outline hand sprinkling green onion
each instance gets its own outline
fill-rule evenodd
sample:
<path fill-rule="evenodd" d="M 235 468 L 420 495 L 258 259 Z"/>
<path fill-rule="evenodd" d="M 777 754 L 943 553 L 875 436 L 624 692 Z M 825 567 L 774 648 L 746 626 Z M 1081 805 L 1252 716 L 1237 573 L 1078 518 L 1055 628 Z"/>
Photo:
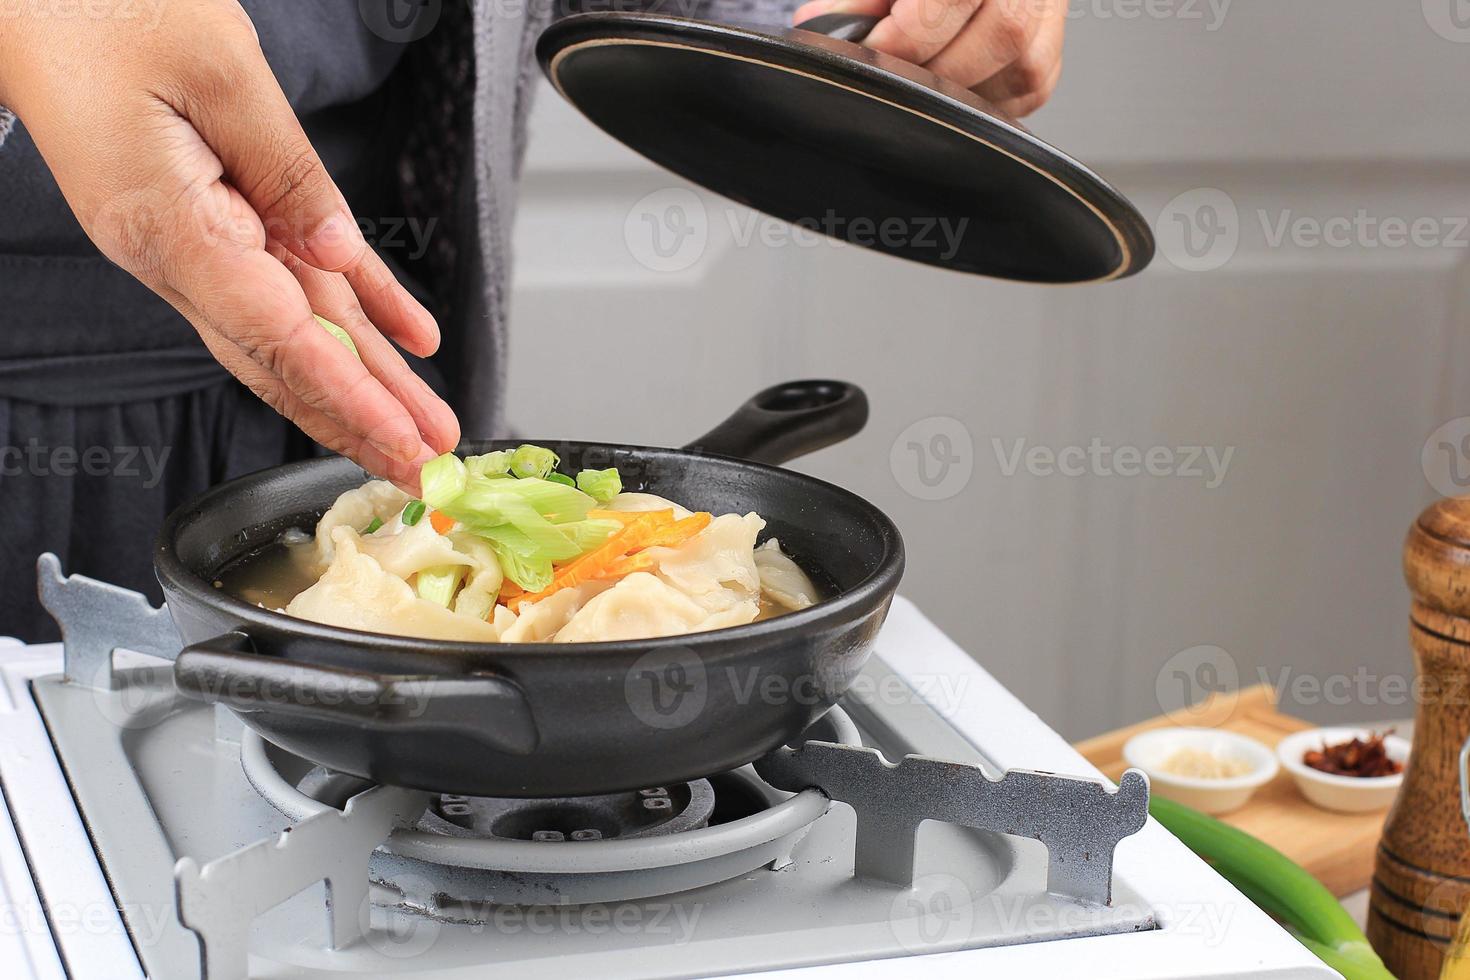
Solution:
<path fill-rule="evenodd" d="M 414 499 L 410 501 L 405 507 L 402 514 L 402 523 L 406 526 L 416 526 L 426 513 L 426 504 L 421 500 Z"/>

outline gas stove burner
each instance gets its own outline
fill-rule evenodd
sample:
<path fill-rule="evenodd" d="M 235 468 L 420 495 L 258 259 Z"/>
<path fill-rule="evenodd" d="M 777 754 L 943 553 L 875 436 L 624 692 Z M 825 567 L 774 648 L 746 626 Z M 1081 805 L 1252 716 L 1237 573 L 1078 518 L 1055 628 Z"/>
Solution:
<path fill-rule="evenodd" d="M 631 792 L 568 798 L 504 799 L 446 794 L 434 795 L 418 825 L 421 830 L 460 838 L 514 840 L 554 843 L 643 838 L 677 833 L 706 826 L 715 812 L 716 796 L 709 780 L 705 779 L 664 787 L 654 787 Z M 298 792 L 313 800 L 341 810 L 349 799 L 375 785 L 369 781 L 314 766 L 294 781 Z M 285 763 L 284 775 L 294 768 L 278 747 L 267 744 L 266 752 L 273 762 Z"/>
<path fill-rule="evenodd" d="M 635 839 L 673 834 L 706 826 L 714 810 L 715 793 L 707 779 L 668 786 L 653 787 L 631 792 L 572 798 L 522 800 L 475 797 L 441 794 L 433 798 L 418 827 L 450 836 L 553 843 Z"/>
<path fill-rule="evenodd" d="M 448 921 L 479 923 L 487 921 L 495 906 L 583 904 L 641 899 L 683 891 L 786 863 L 793 847 L 830 804 L 826 796 L 815 788 L 791 795 L 773 788 L 748 767 L 684 783 L 592 797 L 515 800 L 437 794 L 411 827 L 400 827 L 373 853 L 369 871 L 376 888 L 374 902 Z M 241 739 L 241 758 L 247 778 L 268 802 L 287 817 L 298 821 L 329 808 L 338 809 L 372 783 L 321 769 L 245 730 Z M 854 725 L 840 709 L 834 709 L 809 729 L 807 738 L 861 745 Z"/>

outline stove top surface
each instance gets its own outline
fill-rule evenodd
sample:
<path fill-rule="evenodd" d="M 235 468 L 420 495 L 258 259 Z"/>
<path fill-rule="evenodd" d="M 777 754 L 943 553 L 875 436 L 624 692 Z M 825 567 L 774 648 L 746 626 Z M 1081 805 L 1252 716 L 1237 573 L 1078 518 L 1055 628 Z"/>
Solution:
<path fill-rule="evenodd" d="M 853 878 L 854 811 L 837 802 L 782 854 L 733 878 L 674 893 L 585 902 L 542 893 L 535 908 L 508 901 L 493 893 L 466 899 L 452 893 L 454 882 L 423 862 L 391 876 L 379 866 L 377 901 L 360 913 L 373 924 L 366 943 L 341 951 L 327 951 L 321 885 L 264 914 L 253 929 L 252 949 L 257 957 L 299 970 L 423 973 L 490 962 L 551 978 L 583 976 L 591 959 L 602 977 L 680 977 L 702 972 L 725 974 L 1149 928 L 1153 917 L 1142 899 L 1122 888 L 1111 907 L 1090 907 L 1046 894 L 1046 853 L 1042 844 L 936 822 L 922 828 L 913 890 Z M 249 782 L 241 763 L 241 743 L 254 739 L 210 706 L 177 697 L 165 666 L 123 671 L 119 691 L 103 693 L 45 676 L 32 686 L 144 963 L 162 976 L 198 959 L 194 937 L 175 921 L 153 914 L 172 901 L 174 861 L 187 856 L 202 864 L 284 831 L 292 824 Z M 929 731 L 912 730 L 898 743 L 902 719 L 892 719 L 887 744 L 874 745 L 896 760 L 918 743 L 955 761 L 983 762 L 935 717 Z M 884 663 L 873 662 L 858 690 L 886 690 L 888 699 L 910 699 Z M 848 702 L 860 719 L 881 706 L 858 695 Z M 139 841 L 139 828 L 152 820 L 157 834 L 146 846 Z M 98 726 L 99 698 L 114 725 Z M 436 900 L 432 919 L 423 913 L 422 900 Z M 577 842 L 560 842 L 575 862 Z M 405 910 L 403 895 L 420 900 Z"/>
<path fill-rule="evenodd" d="M 526 805 L 419 796 L 407 802 L 411 817 L 371 855 L 368 898 L 342 907 L 353 891 L 337 889 L 337 914 L 362 927 L 365 941 L 332 950 L 322 881 L 259 913 L 248 933 L 250 977 L 367 975 L 482 976 L 487 968 L 534 969 L 542 976 L 669 977 L 724 975 L 804 968 L 862 973 L 899 957 L 922 955 L 936 976 L 1010 962 L 1045 971 L 1046 962 L 1084 964 L 1098 976 L 1327 976 L 1305 952 L 1153 825 L 1121 844 L 1110 907 L 1079 902 L 1047 892 L 1047 850 L 1040 842 L 934 821 L 921 826 L 911 888 L 853 876 L 857 813 L 844 803 L 775 791 L 747 767 L 727 777 L 671 787 L 651 787 L 629 799 Z M 57 649 L 16 647 L 0 651 L 10 701 L 0 714 L 1 735 L 31 732 L 0 747 L 0 777 L 40 908 L 55 944 L 58 976 L 200 977 L 200 943 L 177 917 L 176 862 L 202 866 L 245 848 L 284 847 L 297 821 L 358 790 L 263 742 L 226 712 L 176 697 L 167 664 L 138 658 L 104 691 L 58 677 Z M 978 765 L 993 777 L 1021 765 L 1094 775 L 1076 755 L 901 599 L 869 666 L 844 704 L 863 742 L 895 761 L 911 753 Z M 77 929 L 60 920 L 100 883 L 121 928 Z M 529 862 L 510 871 L 492 856 L 489 869 L 463 867 L 459 837 Z M 1240 965 L 1218 954 L 1205 968 L 1198 951 L 1229 936 L 1254 944 Z M 27 936 L 35 976 L 52 975 L 45 945 Z M 1132 943 L 1128 965 L 1098 955 L 1097 943 Z M 679 828 L 647 834 L 666 799 Z M 59 812 L 58 788 L 77 813 Z M 456 860 L 434 863 L 447 845 Z"/>

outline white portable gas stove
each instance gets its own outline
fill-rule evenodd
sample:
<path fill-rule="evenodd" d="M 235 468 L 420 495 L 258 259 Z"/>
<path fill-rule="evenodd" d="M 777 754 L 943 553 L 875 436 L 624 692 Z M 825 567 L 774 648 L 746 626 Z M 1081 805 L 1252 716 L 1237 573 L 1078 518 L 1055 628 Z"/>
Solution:
<path fill-rule="evenodd" d="M 804 977 L 905 975 L 921 967 L 929 977 L 1327 977 L 1336 976 L 1145 815 L 1147 781 L 1132 772 L 1115 788 L 906 601 L 896 600 L 871 662 L 847 698 L 796 745 L 734 772 L 622 794 L 559 800 L 494 800 L 400 790 L 327 771 L 263 741 L 227 711 L 178 697 L 169 670 L 179 644 L 168 617 L 135 594 L 79 577 L 63 578 L 54 559 L 41 560 L 42 597 L 63 628 L 65 645 L 0 644 L 0 776 L 9 820 L 0 822 L 0 883 L 6 915 L 0 945 L 8 976 L 58 978 L 417 977 L 690 977 L 797 971 Z"/>

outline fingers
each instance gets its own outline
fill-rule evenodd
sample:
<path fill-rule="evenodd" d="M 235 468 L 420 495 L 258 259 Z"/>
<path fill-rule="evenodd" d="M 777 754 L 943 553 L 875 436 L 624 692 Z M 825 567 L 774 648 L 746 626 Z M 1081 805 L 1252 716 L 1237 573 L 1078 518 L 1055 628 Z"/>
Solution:
<path fill-rule="evenodd" d="M 972 19 L 965 24 L 952 41 L 936 54 L 926 67 L 967 88 L 973 87 L 988 79 L 1020 58 L 1028 49 L 1040 26 L 1039 19 L 1031 16 L 1036 0 L 985 0 Z"/>
<path fill-rule="evenodd" d="M 828 13 L 846 13 L 873 16 L 882 16 L 887 13 L 894 0 L 809 0 L 796 9 L 793 16 L 793 24 L 799 26 L 803 21 Z"/>
<path fill-rule="evenodd" d="M 232 257 L 229 262 L 199 269 L 191 287 L 183 290 L 211 324 L 228 324 L 227 337 L 257 364 L 280 379 L 288 390 L 306 406 L 328 417 L 357 440 L 348 453 L 353 456 L 368 446 L 390 458 L 408 462 L 420 457 L 425 444 L 413 416 L 348 350 L 317 323 L 299 285 L 279 262 L 261 250 Z"/>
<path fill-rule="evenodd" d="M 364 311 L 379 330 L 417 356 L 426 357 L 436 352 L 440 343 L 439 329 L 433 317 L 397 280 L 378 254 L 370 248 L 357 265 L 343 274 Z"/>
<path fill-rule="evenodd" d="M 257 46 L 236 44 L 206 65 L 195 65 L 188 73 L 189 87 L 170 93 L 170 99 L 219 157 L 229 184 L 238 189 L 263 221 L 269 236 L 315 267 L 329 271 L 342 271 L 357 265 L 368 247 L 345 201 L 306 136 Z"/>
<path fill-rule="evenodd" d="M 118 260 L 187 315 L 218 360 L 274 407 L 323 444 L 396 481 L 412 484 L 414 468 L 435 454 L 431 445 L 457 441 L 457 422 L 411 373 L 389 344 L 366 320 L 343 276 L 317 271 L 280 248 L 272 256 L 260 218 L 240 193 L 222 181 L 219 165 L 190 124 L 176 116 L 154 127 L 170 148 L 169 163 L 143 179 L 150 193 L 121 195 L 123 222 L 93 221 L 94 237 L 112 241 Z M 328 309 L 349 324 L 364 360 L 360 361 L 318 325 L 300 280 L 280 261 L 288 257 L 298 269 L 315 273 L 310 282 Z M 335 285 L 329 293 L 317 288 L 327 282 Z M 114 223 L 122 233 L 104 234 Z"/>
<path fill-rule="evenodd" d="M 260 368 L 275 376 L 300 403 L 334 422 L 353 439 L 343 451 L 356 458 L 370 447 L 388 458 L 406 462 L 418 459 L 427 448 L 411 413 L 342 345 L 319 326 L 300 285 L 283 264 L 235 230 L 232 237 L 209 238 L 200 229 L 224 227 L 237 228 L 247 207 L 234 189 L 216 183 L 217 193 L 200 196 L 195 202 L 196 219 L 177 222 L 165 244 L 175 257 L 167 272 L 167 284 L 189 302 L 211 331 L 231 342 Z"/>
<path fill-rule="evenodd" d="M 420 492 L 419 473 L 421 466 L 434 456 L 427 448 L 414 460 L 406 462 L 384 455 L 371 445 L 364 445 L 350 433 L 328 417 L 307 406 L 294 396 L 279 378 L 262 368 L 233 344 L 210 328 L 201 314 L 181 298 L 174 303 L 196 327 L 216 359 L 266 403 L 327 449 L 349 457 L 370 472 L 390 480 L 406 492 L 416 495 Z"/>
<path fill-rule="evenodd" d="M 980 8 L 992 6 L 1005 0 L 975 0 L 895 0 L 887 16 L 876 25 L 864 41 L 865 45 L 941 73 L 928 63 L 957 37 Z"/>
<path fill-rule="evenodd" d="M 1060 78 L 1062 45 L 1067 11 L 1066 0 L 811 0 L 796 10 L 795 24 L 824 13 L 851 13 L 882 17 L 866 38 L 863 45 L 920 65 L 949 80 L 976 91 L 1010 116 L 1028 115 L 1047 101 Z"/>
<path fill-rule="evenodd" d="M 183 74 L 188 84 L 169 87 L 165 98 L 188 120 L 218 158 L 226 181 L 240 192 L 260 218 L 270 239 L 282 243 L 291 253 L 317 269 L 344 273 L 364 290 L 363 302 L 377 327 L 415 354 L 426 355 L 438 349 L 439 331 L 431 315 L 400 285 L 368 245 L 346 202 L 309 141 L 254 39 L 236 25 L 227 43 L 208 47 Z"/>
<path fill-rule="evenodd" d="M 1061 78 L 1063 61 L 1059 53 L 1054 56 L 1025 57 L 974 89 L 1002 111 L 1016 118 L 1024 117 L 1037 110 L 1049 100 Z"/>
<path fill-rule="evenodd" d="M 272 244 L 270 251 L 295 276 L 313 311 L 339 325 L 351 336 L 365 367 L 412 416 L 425 443 L 438 453 L 450 451 L 458 444 L 460 436 L 459 424 L 453 412 L 405 362 L 399 354 L 374 326 L 346 280 L 340 275 L 322 272 L 306 264 L 277 244 Z"/>

